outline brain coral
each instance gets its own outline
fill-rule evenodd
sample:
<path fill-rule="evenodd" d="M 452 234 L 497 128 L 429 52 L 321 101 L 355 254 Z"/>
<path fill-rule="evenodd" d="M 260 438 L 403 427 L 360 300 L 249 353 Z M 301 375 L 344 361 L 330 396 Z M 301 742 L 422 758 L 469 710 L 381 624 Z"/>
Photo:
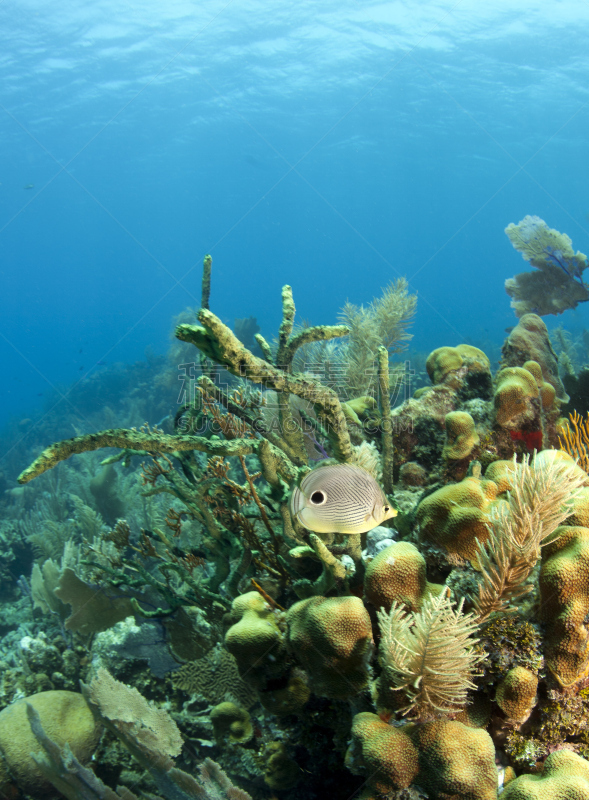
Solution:
<path fill-rule="evenodd" d="M 466 478 L 460 482 L 442 487 L 421 501 L 417 509 L 416 514 L 420 540 L 425 540 L 443 547 L 449 554 L 470 560 L 475 559 L 477 548 L 476 539 L 482 543 L 489 538 L 488 515 L 495 504 L 506 501 L 497 500 L 498 487 L 492 480 L 482 480 L 473 476 Z"/>
<path fill-rule="evenodd" d="M 353 596 L 328 598 L 316 596 L 295 603 L 287 612 L 287 627 L 288 645 L 309 675 L 311 689 L 318 695 L 339 699 L 351 697 L 364 689 L 368 681 L 368 663 L 372 650 L 372 630 L 369 616 L 360 599 Z"/>
<path fill-rule="evenodd" d="M 364 587 L 366 599 L 377 609 L 383 607 L 388 611 L 395 600 L 403 603 L 413 611 L 417 611 L 420 607 L 426 585 L 426 561 L 415 546 L 407 542 L 397 542 L 380 551 L 368 565 L 366 570 Z"/>
<path fill-rule="evenodd" d="M 83 764 L 87 763 L 94 753 L 102 732 L 102 726 L 95 718 L 82 695 L 68 691 L 47 691 L 17 701 L 0 712 L 0 748 L 3 758 L 0 768 L 0 789 L 3 795 L 13 795 L 10 776 L 15 780 L 20 790 L 36 797 L 50 792 L 54 794 L 53 787 L 40 771 L 30 754 L 40 752 L 41 748 L 29 725 L 26 710 L 27 702 L 36 709 L 45 732 L 61 748 L 68 742 L 76 758 Z"/>
<path fill-rule="evenodd" d="M 469 413 L 460 411 L 454 411 L 446 415 L 445 420 L 446 441 L 443 450 L 442 457 L 447 460 L 459 460 L 467 458 L 472 452 L 475 447 L 481 442 L 475 428 L 475 423 L 472 417 Z"/>
<path fill-rule="evenodd" d="M 538 683 L 537 675 L 529 670 L 522 666 L 516 666 L 507 672 L 497 688 L 495 700 L 508 719 L 521 723 L 527 719 L 534 705 Z"/>
<path fill-rule="evenodd" d="M 346 754 L 346 766 L 355 775 L 366 775 L 369 787 L 377 793 L 385 794 L 395 790 L 409 787 L 418 774 L 418 753 L 410 738 L 402 729 L 391 726 L 372 713 L 363 712 L 356 715 L 353 720 L 351 735 L 351 743 Z"/>
<path fill-rule="evenodd" d="M 501 370 L 496 377 L 496 388 L 494 398 L 495 411 L 497 423 L 501 426 L 514 425 L 519 427 L 525 422 L 531 421 L 536 414 L 536 409 L 531 405 L 530 400 L 539 397 L 539 391 L 536 380 L 532 374 L 526 369 L 518 367 L 509 367 Z"/>
<path fill-rule="evenodd" d="M 456 347 L 441 347 L 431 352 L 426 362 L 426 369 L 431 380 L 434 385 L 449 381 L 455 388 L 459 387 L 467 374 L 481 374 L 490 378 L 490 361 L 484 352 L 475 347 L 463 344 Z"/>
<path fill-rule="evenodd" d="M 589 631 L 585 620 L 589 611 L 589 528 L 573 526 L 560 526 L 555 532 L 555 539 L 543 548 L 539 583 L 540 589 L 540 618 L 546 625 L 545 642 L 545 654 L 548 667 L 562 686 L 569 686 L 586 675 L 589 658 Z"/>
<path fill-rule="evenodd" d="M 518 325 L 510 333 L 502 349 L 502 365 L 508 367 L 522 367 L 529 361 L 535 361 L 540 365 L 543 379 L 554 387 L 557 398 L 566 402 L 568 397 L 559 376 L 558 367 L 558 360 L 551 344 L 547 328 L 541 317 L 535 314 L 526 314 L 520 318 Z"/>
<path fill-rule="evenodd" d="M 495 764 L 495 749 L 492 739 L 486 731 L 468 727 L 455 720 L 443 719 L 417 726 L 409 734 L 419 753 L 420 770 L 416 783 L 423 787 L 430 795 L 440 800 L 495 800 L 497 793 L 498 776 Z"/>
<path fill-rule="evenodd" d="M 589 800 L 589 762 L 580 756 L 568 750 L 563 749 L 550 754 L 544 763 L 541 774 L 522 775 L 509 783 L 501 795 L 502 800 Z"/>
<path fill-rule="evenodd" d="M 284 668 L 285 650 L 277 613 L 256 590 L 239 596 L 233 601 L 229 617 L 235 622 L 227 632 L 225 638 L 225 647 L 235 657 L 241 677 L 258 689 L 264 688 L 267 680 L 281 674 Z"/>
<path fill-rule="evenodd" d="M 191 694 L 202 694 L 209 703 L 213 705 L 222 702 L 228 693 L 235 698 L 244 708 L 249 709 L 258 699 L 258 694 L 249 684 L 240 677 L 235 658 L 219 643 L 202 658 L 186 663 L 179 669 L 172 673 L 172 682 L 174 686 Z"/>

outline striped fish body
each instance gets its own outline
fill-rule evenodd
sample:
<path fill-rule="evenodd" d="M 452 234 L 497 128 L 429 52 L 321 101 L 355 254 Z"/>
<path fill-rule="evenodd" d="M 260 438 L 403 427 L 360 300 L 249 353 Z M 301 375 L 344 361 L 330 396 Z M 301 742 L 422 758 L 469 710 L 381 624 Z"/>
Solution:
<path fill-rule="evenodd" d="M 293 490 L 290 502 L 291 515 L 309 530 L 319 533 L 359 534 L 373 529 L 397 513 L 388 502 L 380 486 L 368 472 L 356 466 L 345 464 L 337 464 L 317 468 L 305 476 L 300 485 Z"/>

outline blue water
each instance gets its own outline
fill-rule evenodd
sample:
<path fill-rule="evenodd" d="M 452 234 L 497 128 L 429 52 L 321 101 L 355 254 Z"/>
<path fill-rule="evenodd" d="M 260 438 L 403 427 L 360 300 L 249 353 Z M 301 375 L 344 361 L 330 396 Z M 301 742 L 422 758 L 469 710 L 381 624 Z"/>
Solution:
<path fill-rule="evenodd" d="M 292 283 L 299 317 L 317 323 L 333 323 L 344 302 L 369 303 L 389 281 L 403 275 L 420 298 L 411 347 L 422 351 L 463 342 L 498 347 L 515 319 L 502 284 L 526 266 L 502 232 L 507 224 L 533 213 L 572 237 L 575 248 L 589 252 L 589 47 L 589 4 L 584 0 L 533 2 L 520 0 L 359 3 L 348 0 L 288 3 L 265 0 L 142 2 L 7 0 L 0 4 L 0 356 L 2 367 L 0 426 L 12 417 L 32 416 L 55 385 L 68 386 L 104 365 L 141 361 L 146 347 L 165 353 L 174 315 L 200 303 L 200 266 L 205 252 L 214 255 L 211 309 L 231 325 L 236 317 L 255 316 L 268 339 L 280 322 L 280 288 Z M 588 307 L 551 321 L 578 330 L 589 326 Z"/>

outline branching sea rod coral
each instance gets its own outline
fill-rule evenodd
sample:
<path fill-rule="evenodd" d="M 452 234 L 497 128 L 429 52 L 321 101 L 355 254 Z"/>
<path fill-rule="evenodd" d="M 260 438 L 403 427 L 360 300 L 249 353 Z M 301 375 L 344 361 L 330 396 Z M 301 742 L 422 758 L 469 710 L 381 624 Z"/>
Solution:
<path fill-rule="evenodd" d="M 569 416 L 569 424 L 564 428 L 562 433 L 559 437 L 561 448 L 567 452 L 573 457 L 585 472 L 589 472 L 589 413 L 585 419 L 574 409 Z"/>

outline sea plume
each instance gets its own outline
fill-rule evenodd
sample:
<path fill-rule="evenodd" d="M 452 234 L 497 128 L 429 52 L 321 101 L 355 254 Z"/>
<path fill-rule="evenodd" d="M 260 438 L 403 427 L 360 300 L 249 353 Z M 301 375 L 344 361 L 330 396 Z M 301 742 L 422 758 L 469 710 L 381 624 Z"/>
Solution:
<path fill-rule="evenodd" d="M 383 608 L 377 614 L 382 637 L 380 647 L 380 660 L 391 689 L 402 694 L 405 704 L 399 709 L 401 713 L 423 721 L 442 716 L 458 710 L 466 704 L 468 691 L 475 688 L 471 680 L 482 657 L 475 649 L 477 624 L 474 615 L 462 613 L 463 600 L 454 609 L 446 591 L 437 596 L 430 595 L 425 599 L 419 612 L 413 613 L 396 601 L 388 614 Z"/>

